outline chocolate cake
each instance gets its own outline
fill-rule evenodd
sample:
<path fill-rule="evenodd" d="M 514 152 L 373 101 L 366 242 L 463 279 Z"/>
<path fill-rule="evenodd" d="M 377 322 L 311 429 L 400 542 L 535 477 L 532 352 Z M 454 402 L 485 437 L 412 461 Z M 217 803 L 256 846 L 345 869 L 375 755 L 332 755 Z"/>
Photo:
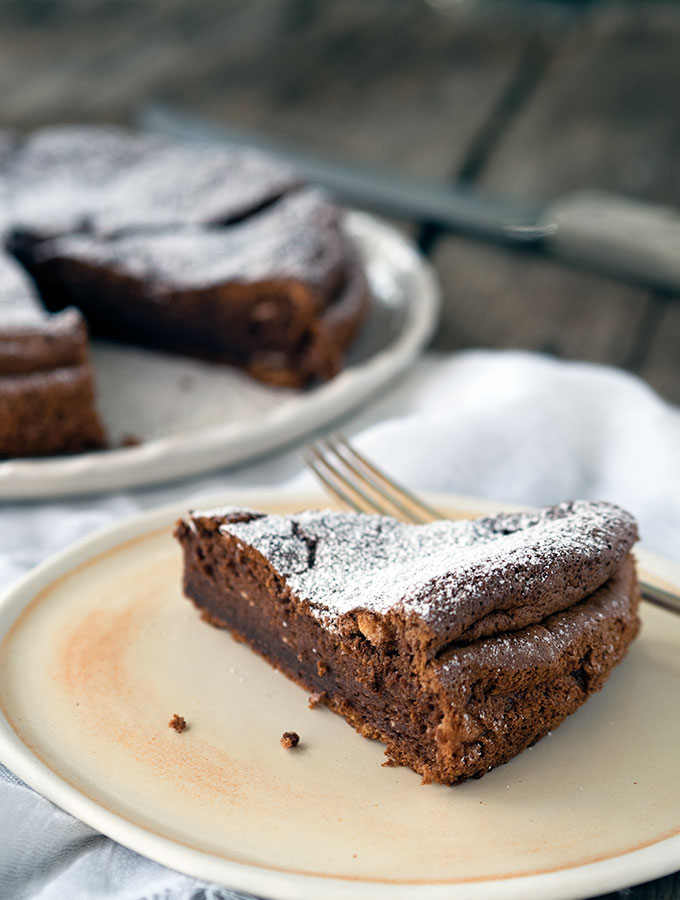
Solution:
<path fill-rule="evenodd" d="M 168 726 L 175 731 L 180 734 L 184 732 L 187 728 L 187 723 L 184 717 L 180 715 L 175 713 L 168 722 Z"/>
<path fill-rule="evenodd" d="M 306 189 L 292 192 L 271 207 L 228 228 L 179 228 L 107 238 L 78 234 L 42 243 L 34 250 L 30 269 L 49 308 L 58 310 L 66 296 L 83 311 L 94 333 L 241 366 L 262 380 L 281 385 L 302 386 L 311 380 L 331 378 L 340 368 L 343 348 L 351 341 L 360 322 L 366 299 L 366 284 L 349 242 L 340 231 L 339 213 L 318 190 Z"/>
<path fill-rule="evenodd" d="M 49 317 L 40 306 L 25 275 L 11 259 L 0 255 L 0 455 L 16 456 L 79 451 L 103 446 L 105 435 L 95 407 L 94 379 L 90 362 L 86 327 L 81 315 L 74 308 Z"/>
<path fill-rule="evenodd" d="M 300 739 L 299 735 L 295 732 L 291 731 L 287 731 L 282 734 L 280 741 L 281 746 L 285 749 L 294 749 L 299 745 Z"/>
<path fill-rule="evenodd" d="M 442 521 L 415 527 L 387 517 L 325 511 L 279 516 L 235 509 L 195 512 L 178 524 L 175 533 L 184 551 L 184 590 L 208 622 L 226 627 L 368 737 L 384 741 L 389 762 L 410 766 L 427 782 L 456 783 L 504 763 L 556 727 L 602 686 L 638 631 L 638 585 L 630 550 L 638 535 L 631 515 L 609 503 L 578 501 L 540 510 L 467 521 Z"/>
<path fill-rule="evenodd" d="M 240 366 L 256 378 L 274 385 L 300 387 L 335 376 L 365 315 L 370 295 L 357 253 L 343 232 L 341 212 L 320 192 L 304 187 L 289 168 L 255 151 L 182 144 L 113 127 L 64 127 L 46 128 L 22 140 L 0 132 L 0 302 L 0 400 L 0 456 L 71 452 L 103 445 L 104 435 L 96 414 L 85 324 L 96 335 Z"/>

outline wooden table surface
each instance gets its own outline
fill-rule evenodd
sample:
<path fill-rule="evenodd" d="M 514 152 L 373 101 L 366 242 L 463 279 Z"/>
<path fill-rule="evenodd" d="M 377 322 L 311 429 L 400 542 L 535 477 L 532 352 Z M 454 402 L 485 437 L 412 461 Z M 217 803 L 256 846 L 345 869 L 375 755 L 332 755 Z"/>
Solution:
<path fill-rule="evenodd" d="M 133 121 L 142 102 L 159 99 L 213 119 L 274 136 L 337 159 L 358 161 L 442 183 L 459 178 L 503 196 L 541 201 L 580 187 L 603 187 L 638 197 L 680 205 L 680 5 L 653 3 L 561 4 L 460 0 L 155 0 L 0 0 L 0 126 L 33 127 L 54 121 Z M 522 348 L 619 366 L 639 374 L 666 398 L 680 403 L 680 298 L 622 283 L 527 253 L 483 244 L 417 223 L 403 223 L 432 258 L 443 284 L 446 306 L 433 346 L 444 351 L 468 347 Z M 680 874 L 621 893 L 633 900 L 669 900 L 680 897 Z"/>

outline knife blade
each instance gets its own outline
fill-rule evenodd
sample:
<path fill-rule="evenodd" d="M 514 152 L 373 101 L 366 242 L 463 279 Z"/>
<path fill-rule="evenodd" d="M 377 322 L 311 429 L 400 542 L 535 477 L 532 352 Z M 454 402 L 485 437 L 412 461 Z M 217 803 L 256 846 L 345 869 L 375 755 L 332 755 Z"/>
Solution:
<path fill-rule="evenodd" d="M 295 167 L 306 180 L 324 187 L 345 204 L 416 223 L 435 225 L 445 230 L 504 245 L 531 245 L 568 263 L 590 268 L 619 279 L 660 290 L 680 293 L 680 212 L 671 206 L 655 205 L 601 190 L 578 190 L 547 204 L 518 202 L 490 195 L 474 187 L 460 184 L 446 185 L 410 178 L 371 167 L 322 157 L 270 137 L 219 124 L 164 104 L 150 103 L 138 110 L 137 122 L 141 127 L 185 140 L 253 147 L 281 158 Z"/>

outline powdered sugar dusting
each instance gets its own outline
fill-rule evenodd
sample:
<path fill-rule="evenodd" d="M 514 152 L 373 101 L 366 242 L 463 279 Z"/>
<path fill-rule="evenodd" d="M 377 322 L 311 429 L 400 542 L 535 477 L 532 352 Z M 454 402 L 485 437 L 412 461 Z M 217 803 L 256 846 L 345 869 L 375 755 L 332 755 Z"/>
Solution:
<path fill-rule="evenodd" d="M 67 309 L 55 314 L 48 314 L 39 302 L 29 278 L 14 260 L 0 252 L 0 371 L 2 367 L 2 357 L 19 356 L 25 352 L 31 339 L 47 336 L 51 341 L 68 339 L 75 340 L 85 340 L 81 331 L 82 317 L 75 309 Z"/>
<path fill-rule="evenodd" d="M 78 234 L 60 239 L 41 248 L 41 259 L 49 259 L 52 255 L 112 267 L 123 275 L 144 281 L 156 292 L 207 287 L 226 282 L 246 284 L 257 282 L 292 279 L 304 282 L 324 293 L 330 289 L 341 273 L 345 260 L 345 247 L 337 227 L 337 211 L 318 190 L 306 189 L 289 195 L 270 208 L 237 225 L 212 229 L 190 227 L 145 234 L 136 233 L 109 240 Z"/>
<path fill-rule="evenodd" d="M 37 336 L 49 341 L 81 326 L 72 313 L 56 319 L 44 310 L 32 281 L 10 255 L 15 254 L 43 286 L 49 283 L 58 301 L 60 289 L 68 299 L 71 284 L 67 277 L 55 288 L 51 273 L 41 282 L 37 264 L 57 257 L 113 271 L 141 282 L 145 298 L 162 305 L 170 304 L 176 291 L 231 288 L 233 296 L 244 303 L 264 299 L 254 313 L 253 334 L 267 314 L 267 299 L 293 303 L 300 298 L 316 311 L 334 302 L 355 259 L 340 228 L 339 211 L 321 191 L 302 187 L 298 175 L 286 164 L 250 148 L 188 144 L 112 126 L 65 126 L 44 127 L 23 139 L 0 131 L 0 244 L 0 355 L 8 356 L 10 373 L 21 355 L 30 363 Z"/>
<path fill-rule="evenodd" d="M 24 327 L 36 327 L 44 324 L 47 320 L 47 316 L 37 298 L 28 277 L 14 260 L 0 252 L 0 329 L 4 331 Z"/>
<path fill-rule="evenodd" d="M 452 640 L 497 610 L 511 610 L 533 604 L 543 617 L 542 603 L 549 602 L 549 611 L 567 606 L 593 591 L 611 576 L 638 536 L 634 519 L 626 511 L 606 502 L 576 501 L 537 511 L 488 517 L 472 521 L 442 521 L 420 526 L 409 526 L 387 517 L 328 511 L 307 511 L 294 516 L 260 515 L 247 521 L 228 521 L 234 512 L 224 510 L 225 520 L 220 530 L 259 551 L 285 579 L 295 594 L 309 603 L 321 621 L 333 628 L 343 616 L 362 609 L 381 616 L 413 614 L 440 634 L 442 642 Z"/>
<path fill-rule="evenodd" d="M 159 136 L 133 132 L 111 126 L 57 126 L 39 130 L 27 139 L 9 169 L 11 194 L 9 216 L 15 227 L 47 236 L 84 229 L 102 236 L 126 229 L 146 229 L 167 226 L 231 221 L 283 194 L 297 183 L 297 178 L 288 167 L 256 151 L 191 144 L 179 144 Z"/>

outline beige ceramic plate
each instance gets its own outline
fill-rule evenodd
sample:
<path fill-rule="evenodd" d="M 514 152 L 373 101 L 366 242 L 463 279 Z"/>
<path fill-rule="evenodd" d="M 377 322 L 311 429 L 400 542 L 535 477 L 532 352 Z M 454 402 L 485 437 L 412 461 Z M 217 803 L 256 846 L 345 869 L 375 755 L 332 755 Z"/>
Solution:
<path fill-rule="evenodd" d="M 362 738 L 326 709 L 308 710 L 306 694 L 229 636 L 202 623 L 180 591 L 180 551 L 170 536 L 171 524 L 187 507 L 154 511 L 111 527 L 43 564 L 6 595 L 0 606 L 0 758 L 25 781 L 68 811 L 131 848 L 188 873 L 267 897 L 292 898 L 559 898 L 588 896 L 664 874 L 680 867 L 680 715 L 680 618 L 645 605 L 643 633 L 601 693 L 530 751 L 481 779 L 458 787 L 424 786 L 411 770 L 382 767 L 382 745 Z M 279 511 L 327 503 L 319 498 L 251 493 L 216 500 Z M 647 567 L 671 584 L 680 585 L 679 568 L 644 556 Z M 437 500 L 457 514 L 481 511 L 474 502 L 448 497 Z M 285 730 L 296 730 L 303 740 L 296 751 L 282 751 L 278 739 Z M 181 736 L 166 726 L 173 712 L 185 716 L 190 726 Z"/>
<path fill-rule="evenodd" d="M 102 341 L 92 344 L 98 391 L 98 403 L 113 446 L 109 450 L 54 457 L 0 460 L 0 499 L 35 498 L 81 494 L 156 483 L 242 462 L 287 445 L 342 417 L 388 386 L 413 363 L 429 340 L 437 321 L 440 292 L 433 268 L 402 233 L 366 214 L 352 210 L 345 219 L 346 230 L 363 259 L 373 298 L 367 318 L 350 350 L 344 370 L 330 381 L 304 391 L 268 387 L 233 368 Z M 134 446 L 120 446 L 127 434 L 142 441 Z"/>

